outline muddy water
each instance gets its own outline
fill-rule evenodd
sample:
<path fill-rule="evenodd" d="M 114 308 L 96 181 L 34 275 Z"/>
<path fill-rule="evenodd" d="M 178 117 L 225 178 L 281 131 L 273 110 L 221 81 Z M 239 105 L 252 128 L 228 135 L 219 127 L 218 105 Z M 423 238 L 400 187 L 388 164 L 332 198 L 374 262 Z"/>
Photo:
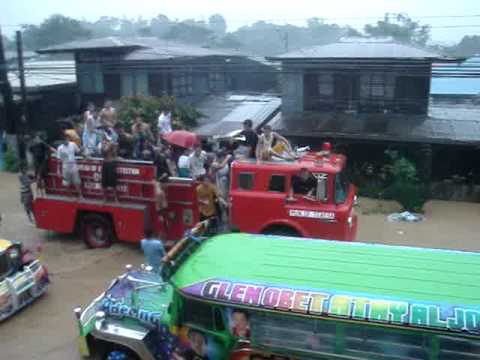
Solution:
<path fill-rule="evenodd" d="M 63 360 L 68 359 L 80 359 L 76 345 L 77 330 L 71 310 L 78 305 L 85 305 L 94 297 L 103 291 L 113 277 L 121 272 L 125 263 L 140 264 L 143 258 L 137 247 L 118 244 L 109 249 L 101 250 L 87 250 L 81 241 L 69 236 L 62 236 L 38 230 L 29 224 L 19 203 L 17 178 L 12 175 L 0 172 L 0 210 L 5 216 L 4 223 L 0 229 L 0 237 L 21 240 L 27 246 L 34 249 L 41 245 L 42 249 L 41 257 L 48 264 L 52 282 L 48 293 L 31 306 L 4 323 L 0 324 L 0 359 L 30 360 L 35 359 Z M 385 214 L 398 210 L 394 203 L 373 201 L 368 199 L 361 199 L 361 204 L 357 211 L 360 217 L 358 239 L 362 241 L 392 244 L 460 249 L 480 251 L 480 238 L 479 231 L 480 205 L 474 204 L 435 201 L 428 204 L 426 208 L 426 221 L 418 224 L 387 223 Z"/>

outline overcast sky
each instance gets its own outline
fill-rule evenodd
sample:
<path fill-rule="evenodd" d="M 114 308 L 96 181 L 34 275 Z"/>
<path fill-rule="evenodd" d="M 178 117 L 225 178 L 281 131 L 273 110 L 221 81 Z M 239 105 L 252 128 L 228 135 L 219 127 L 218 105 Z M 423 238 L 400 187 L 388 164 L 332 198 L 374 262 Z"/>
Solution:
<path fill-rule="evenodd" d="M 227 20 L 230 31 L 258 20 L 270 20 L 280 24 L 287 22 L 299 25 L 305 24 L 305 19 L 315 16 L 323 18 L 327 18 L 327 22 L 335 22 L 341 24 L 349 24 L 356 28 L 361 28 L 367 22 L 374 22 L 376 17 L 381 17 L 386 12 L 403 12 L 433 26 L 432 33 L 434 42 L 451 42 L 460 40 L 464 34 L 480 34 L 480 0 L 335 0 L 331 1 L 319 0 L 296 0 L 292 1 L 268 0 L 99 0 L 1 0 L 0 11 L 0 24 L 4 32 L 9 35 L 18 29 L 18 24 L 27 23 L 39 23 L 53 13 L 60 13 L 67 16 L 89 20 L 94 20 L 101 16 L 130 17 L 142 17 L 149 18 L 161 13 L 172 19 L 194 18 L 198 20 L 207 20 L 212 13 L 222 13 Z M 471 17 L 425 18 L 429 16 L 464 16 L 465 14 Z M 461 26 L 463 27 L 446 28 L 444 26 Z M 467 25 L 476 25 L 476 27 L 464 27 Z M 344 19 L 352 17 L 356 19 Z"/>

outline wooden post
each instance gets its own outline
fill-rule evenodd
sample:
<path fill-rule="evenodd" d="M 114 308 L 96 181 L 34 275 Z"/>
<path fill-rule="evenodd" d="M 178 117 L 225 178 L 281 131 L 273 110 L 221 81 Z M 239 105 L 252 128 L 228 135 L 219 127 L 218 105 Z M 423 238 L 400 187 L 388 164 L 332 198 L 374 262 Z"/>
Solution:
<path fill-rule="evenodd" d="M 27 94 L 25 80 L 25 75 L 23 53 L 23 48 L 22 35 L 21 31 L 16 31 L 17 58 L 18 62 L 18 71 L 20 80 L 21 94 L 21 114 L 20 121 L 21 125 L 17 129 L 17 139 L 19 159 L 23 161 L 26 160 L 26 155 L 25 134 L 28 123 L 27 104 Z"/>

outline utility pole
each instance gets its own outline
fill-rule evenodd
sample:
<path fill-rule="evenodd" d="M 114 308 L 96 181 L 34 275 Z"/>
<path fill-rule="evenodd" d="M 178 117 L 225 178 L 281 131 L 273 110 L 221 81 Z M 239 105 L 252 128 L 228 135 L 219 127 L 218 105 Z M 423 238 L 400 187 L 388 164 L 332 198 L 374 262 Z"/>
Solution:
<path fill-rule="evenodd" d="M 13 118 L 14 114 L 13 97 L 12 90 L 10 84 L 8 80 L 8 73 L 7 64 L 4 51 L 4 47 L 1 29 L 0 27 L 0 94 L 3 99 L 3 114 L 0 114 L 0 120 L 3 116 L 3 125 L 1 120 L 0 123 L 0 171 L 3 166 L 3 133 L 5 129 L 8 132 L 12 132 L 13 128 Z"/>
<path fill-rule="evenodd" d="M 22 35 L 21 31 L 16 31 L 17 58 L 18 60 L 18 69 L 20 81 L 21 93 L 21 115 L 20 119 L 21 125 L 17 127 L 17 140 L 18 152 L 20 160 L 26 160 L 26 151 L 25 138 L 24 138 L 26 127 L 28 123 L 27 114 L 27 95 L 25 81 L 25 75 L 23 53 L 23 48 Z"/>

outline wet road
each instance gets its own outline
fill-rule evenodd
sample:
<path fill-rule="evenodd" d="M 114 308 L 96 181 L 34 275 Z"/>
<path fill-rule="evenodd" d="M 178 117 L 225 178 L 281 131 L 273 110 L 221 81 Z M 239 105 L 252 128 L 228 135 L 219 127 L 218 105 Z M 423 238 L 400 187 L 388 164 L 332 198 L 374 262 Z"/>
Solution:
<path fill-rule="evenodd" d="M 87 250 L 81 241 L 70 236 L 62 236 L 39 230 L 30 225 L 18 201 L 18 188 L 16 176 L 0 172 L 0 212 L 4 214 L 4 222 L 0 230 L 0 238 L 15 239 L 22 241 L 26 246 L 34 249 L 39 245 L 44 248 L 40 256 L 48 266 L 51 276 L 52 283 L 47 294 L 32 305 L 0 325 L 0 359 L 30 360 L 34 359 L 51 360 L 80 359 L 76 345 L 77 328 L 71 311 L 76 305 L 84 306 L 106 288 L 112 278 L 122 272 L 125 264 L 130 263 L 137 265 L 142 262 L 141 254 L 137 247 L 116 243 L 112 248 L 103 250 Z M 480 204 L 436 202 L 429 203 L 426 209 L 426 221 L 419 224 L 394 224 L 386 222 L 384 212 L 393 211 L 396 207 L 391 203 L 384 203 L 363 199 L 359 210 L 359 240 L 395 244 L 463 249 L 480 251 L 480 240 L 478 220 L 480 216 Z"/>

